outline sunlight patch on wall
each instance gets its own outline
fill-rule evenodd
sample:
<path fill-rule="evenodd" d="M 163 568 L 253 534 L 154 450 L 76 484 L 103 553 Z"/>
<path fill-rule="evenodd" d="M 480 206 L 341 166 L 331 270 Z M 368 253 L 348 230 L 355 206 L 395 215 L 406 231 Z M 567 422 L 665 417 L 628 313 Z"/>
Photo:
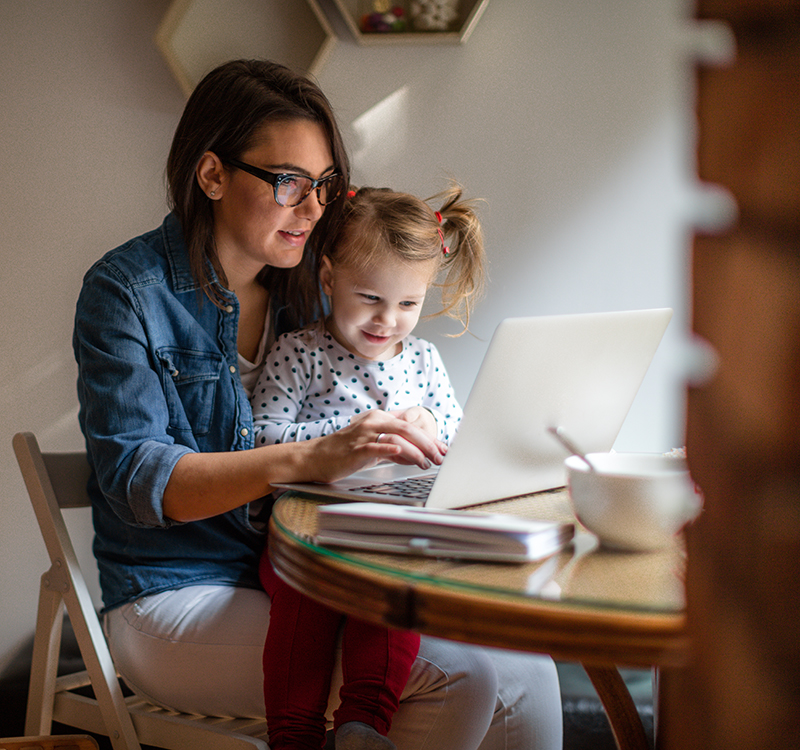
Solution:
<path fill-rule="evenodd" d="M 387 168 L 401 159 L 408 143 L 409 123 L 408 105 L 409 89 L 407 85 L 398 89 L 365 112 L 353 121 L 352 125 L 357 141 L 352 152 L 353 172 L 357 179 L 365 179 L 372 184 L 386 173 Z"/>

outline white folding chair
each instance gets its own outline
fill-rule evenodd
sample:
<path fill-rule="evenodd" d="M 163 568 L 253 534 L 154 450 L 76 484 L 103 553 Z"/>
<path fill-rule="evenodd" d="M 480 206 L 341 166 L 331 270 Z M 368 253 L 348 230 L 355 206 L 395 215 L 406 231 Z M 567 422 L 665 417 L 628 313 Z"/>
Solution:
<path fill-rule="evenodd" d="M 62 508 L 87 507 L 90 503 L 86 488 L 90 472 L 85 452 L 63 453 L 41 453 L 35 436 L 30 433 L 17 433 L 13 439 L 14 449 L 51 562 L 41 581 L 25 729 L 27 736 L 50 735 L 52 721 L 111 738 L 113 750 L 140 750 L 142 745 L 178 750 L 267 750 L 265 720 L 229 719 L 189 715 L 163 709 L 134 696 L 125 697 L 63 518 Z M 86 670 L 73 674 L 57 676 L 64 607 L 74 630 Z M 91 685 L 94 699 L 77 691 Z"/>

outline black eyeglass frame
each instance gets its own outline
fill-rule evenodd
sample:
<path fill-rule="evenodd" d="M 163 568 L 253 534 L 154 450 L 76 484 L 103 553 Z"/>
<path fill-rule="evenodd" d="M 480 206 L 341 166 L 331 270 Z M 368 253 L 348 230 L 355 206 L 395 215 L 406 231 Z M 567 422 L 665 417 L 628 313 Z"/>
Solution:
<path fill-rule="evenodd" d="M 337 172 L 318 179 L 313 179 L 306 175 L 291 173 L 274 173 L 254 166 L 233 158 L 224 158 L 222 162 L 250 174 L 273 186 L 273 194 L 276 204 L 282 207 L 298 207 L 313 191 L 317 192 L 317 199 L 321 206 L 326 206 L 333 202 L 341 193 L 344 185 L 328 200 L 323 202 L 321 195 L 321 187 L 327 182 L 333 179 L 343 177 Z M 311 185 L 305 194 L 296 203 L 289 205 L 279 202 L 278 192 L 282 183 L 288 178 L 299 178 L 311 181 Z"/>

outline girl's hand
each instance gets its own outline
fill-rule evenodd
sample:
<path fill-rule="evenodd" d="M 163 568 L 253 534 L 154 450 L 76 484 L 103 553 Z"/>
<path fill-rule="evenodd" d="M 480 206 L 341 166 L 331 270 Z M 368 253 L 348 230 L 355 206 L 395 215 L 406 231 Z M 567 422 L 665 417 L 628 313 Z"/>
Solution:
<path fill-rule="evenodd" d="M 424 469 L 441 464 L 446 448 L 444 444 L 433 438 L 423 429 L 409 421 L 384 411 L 377 410 L 367 412 L 352 421 L 349 426 L 331 435 L 309 441 L 305 445 L 312 449 L 313 475 L 305 481 L 331 482 L 374 464 L 383 459 L 406 465 L 416 465 Z"/>
<path fill-rule="evenodd" d="M 438 433 L 438 428 L 436 420 L 432 413 L 427 408 L 420 406 L 416 406 L 403 410 L 389 411 L 390 414 L 415 426 L 422 430 L 432 438 L 436 440 Z"/>

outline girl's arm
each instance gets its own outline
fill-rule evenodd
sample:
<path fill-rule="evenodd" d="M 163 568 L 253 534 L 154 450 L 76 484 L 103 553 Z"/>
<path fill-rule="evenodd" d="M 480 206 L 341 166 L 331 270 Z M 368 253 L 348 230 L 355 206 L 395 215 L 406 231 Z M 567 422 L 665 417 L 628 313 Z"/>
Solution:
<path fill-rule="evenodd" d="M 431 342 L 419 341 L 424 357 L 419 363 L 422 377 L 426 380 L 420 405 L 406 410 L 393 411 L 392 414 L 421 428 L 444 443 L 449 444 L 455 436 L 464 412 L 459 404 L 442 359 L 436 347 Z"/>
<path fill-rule="evenodd" d="M 438 429 L 438 439 L 448 444 L 453 440 L 463 415 L 463 411 L 456 397 L 455 392 L 440 354 L 434 344 L 429 343 L 428 358 L 427 362 L 428 384 L 422 405 L 432 411 L 436 418 Z"/>

